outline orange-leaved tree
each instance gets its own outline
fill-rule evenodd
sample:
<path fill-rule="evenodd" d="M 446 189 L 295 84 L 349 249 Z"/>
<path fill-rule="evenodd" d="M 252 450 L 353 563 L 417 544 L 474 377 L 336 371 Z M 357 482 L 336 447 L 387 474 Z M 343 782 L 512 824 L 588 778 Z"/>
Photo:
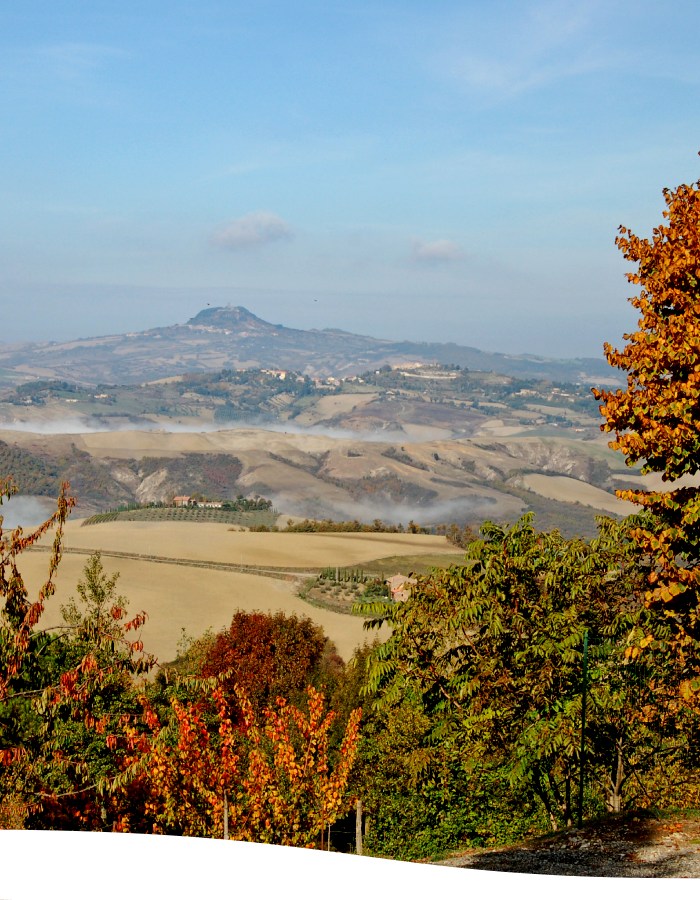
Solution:
<path fill-rule="evenodd" d="M 8 535 L 3 530 L 0 517 L 0 600 L 3 604 L 0 613 L 0 701 L 5 700 L 13 693 L 16 681 L 20 679 L 30 646 L 32 633 L 40 619 L 47 601 L 55 592 L 54 580 L 62 552 L 63 529 L 68 515 L 75 503 L 74 499 L 67 496 L 68 483 L 62 485 L 55 512 L 43 524 L 26 535 L 21 528 L 16 528 Z M 55 532 L 46 580 L 40 589 L 36 600 L 30 603 L 27 589 L 17 564 L 17 557 L 34 545 L 55 526 Z M 0 504 L 18 492 L 11 479 L 5 478 L 0 481 Z M 8 757 L 6 748 L 0 754 L 0 760 L 6 761 Z"/>
<path fill-rule="evenodd" d="M 259 725 L 247 695 L 240 689 L 236 692 L 244 720 L 242 730 L 232 721 L 224 692 L 219 684 L 209 694 L 215 708 L 214 717 L 203 699 L 184 703 L 172 698 L 170 718 L 163 723 L 151 705 L 144 701 L 144 729 L 133 726 L 127 731 L 132 754 L 129 767 L 112 784 L 114 807 L 133 811 L 115 815 L 117 829 L 214 837 L 312 847 L 327 825 L 333 824 L 349 803 L 345 791 L 358 746 L 360 709 L 351 714 L 335 765 L 331 766 L 328 749 L 328 733 L 334 714 L 325 712 L 323 695 L 310 686 L 307 690 L 308 708 L 306 712 L 279 697 L 276 707 L 264 710 L 265 725 Z M 135 796 L 142 798 L 142 817 L 133 814 Z"/>
<path fill-rule="evenodd" d="M 312 847 L 319 837 L 322 844 L 325 828 L 333 824 L 347 808 L 346 788 L 358 748 L 361 708 L 351 711 L 335 765 L 331 769 L 328 748 L 329 730 L 335 717 L 333 712 L 324 712 L 324 696 L 310 685 L 307 689 L 308 707 L 306 712 L 278 697 L 276 707 L 268 707 L 264 712 L 265 724 L 261 728 L 254 720 L 252 707 L 243 694 L 239 696 L 250 743 L 247 771 L 243 778 L 240 805 L 241 817 L 233 832 L 233 837 L 260 842 Z"/>
<path fill-rule="evenodd" d="M 205 720 L 204 703 L 183 703 L 173 696 L 171 700 L 169 719 L 163 723 L 150 703 L 143 697 L 143 726 L 131 723 L 124 731 L 129 750 L 124 773 L 104 786 L 110 791 L 116 831 L 139 831 L 204 837 L 223 837 L 227 803 L 233 790 L 238 769 L 238 754 L 235 747 L 235 735 L 221 687 L 217 686 L 210 692 L 218 721 L 218 735 L 211 733 Z"/>
<path fill-rule="evenodd" d="M 2 529 L 3 520 L 0 516 L 0 725 L 0 824 L 21 827 L 32 799 L 28 785 L 28 769 L 31 764 L 31 751 L 22 740 L 23 722 L 29 697 L 35 694 L 35 630 L 47 602 L 55 591 L 55 576 L 61 556 L 64 524 L 75 501 L 67 496 L 68 484 L 63 484 L 59 495 L 56 512 L 40 526 L 26 535 L 20 527 L 8 533 Z M 45 536 L 54 527 L 55 531 L 46 580 L 39 590 L 37 599 L 32 602 L 18 566 L 18 557 Z M 11 478 L 2 478 L 0 482 L 0 505 L 18 492 Z"/>
<path fill-rule="evenodd" d="M 626 454 L 628 466 L 642 462 L 642 473 L 661 472 L 662 480 L 672 483 L 683 476 L 692 476 L 700 472 L 700 182 L 662 191 L 667 208 L 662 212 L 665 222 L 654 229 L 651 239 L 641 238 L 621 226 L 615 243 L 636 269 L 626 276 L 639 292 L 630 301 L 640 314 L 637 331 L 623 336 L 628 343 L 619 351 L 606 343 L 605 352 L 609 363 L 627 373 L 627 388 L 614 390 L 593 390 L 605 420 L 601 428 L 616 435 L 610 446 Z M 639 505 L 649 512 L 648 525 L 637 530 L 636 537 L 655 562 L 646 598 L 647 606 L 658 611 L 660 629 L 672 634 L 669 643 L 687 671 L 682 691 L 690 698 L 700 686 L 700 657 L 700 487 L 686 483 L 667 490 L 621 490 L 618 495 Z M 655 636 L 646 635 L 647 644 Z"/>

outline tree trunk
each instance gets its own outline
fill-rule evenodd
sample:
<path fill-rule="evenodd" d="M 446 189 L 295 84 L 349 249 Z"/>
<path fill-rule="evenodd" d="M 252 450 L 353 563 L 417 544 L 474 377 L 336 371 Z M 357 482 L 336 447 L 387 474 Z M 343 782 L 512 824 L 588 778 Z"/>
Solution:
<path fill-rule="evenodd" d="M 623 741 L 621 737 L 616 742 L 616 762 L 613 775 L 609 780 L 610 789 L 606 803 L 607 811 L 613 813 L 620 813 L 622 806 L 622 786 L 625 778 L 623 752 Z"/>
<path fill-rule="evenodd" d="M 573 818 L 571 802 L 571 774 L 567 772 L 565 783 L 565 819 L 567 827 L 571 827 L 573 824 Z"/>
<path fill-rule="evenodd" d="M 542 784 L 540 774 L 536 773 L 533 785 L 535 793 L 542 802 L 549 817 L 551 826 L 553 831 L 558 831 L 558 823 L 553 811 L 547 791 Z"/>
<path fill-rule="evenodd" d="M 358 799 L 356 803 L 355 840 L 356 847 L 355 848 L 356 855 L 363 855 L 362 814 L 362 801 Z"/>

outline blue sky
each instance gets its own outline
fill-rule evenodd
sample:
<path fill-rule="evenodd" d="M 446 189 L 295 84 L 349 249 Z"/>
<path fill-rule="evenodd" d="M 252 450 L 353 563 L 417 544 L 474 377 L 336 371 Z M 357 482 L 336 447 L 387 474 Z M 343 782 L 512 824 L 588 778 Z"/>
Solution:
<path fill-rule="evenodd" d="M 244 305 L 263 318 L 295 327 L 337 327 L 381 337 L 452 341 L 487 349 L 558 356 L 600 355 L 604 339 L 616 343 L 636 322 L 614 234 L 621 223 L 644 235 L 661 221 L 662 188 L 700 177 L 700 56 L 697 49 L 700 8 L 695 2 L 450 2 L 308 2 L 141 0 L 54 3 L 23 0 L 0 12 L 0 295 L 5 311 L 2 341 L 64 339 L 183 322 L 208 303 Z"/>

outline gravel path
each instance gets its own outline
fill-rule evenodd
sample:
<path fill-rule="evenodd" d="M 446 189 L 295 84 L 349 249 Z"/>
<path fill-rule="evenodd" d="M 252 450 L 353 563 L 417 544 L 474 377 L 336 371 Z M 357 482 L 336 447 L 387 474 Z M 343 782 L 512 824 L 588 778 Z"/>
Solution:
<path fill-rule="evenodd" d="M 627 814 L 526 842 L 516 846 L 494 850 L 474 851 L 437 863 L 441 865 L 486 870 L 538 874 L 613 877 L 658 878 L 700 878 L 700 818 L 681 813 L 658 818 L 648 812 Z"/>

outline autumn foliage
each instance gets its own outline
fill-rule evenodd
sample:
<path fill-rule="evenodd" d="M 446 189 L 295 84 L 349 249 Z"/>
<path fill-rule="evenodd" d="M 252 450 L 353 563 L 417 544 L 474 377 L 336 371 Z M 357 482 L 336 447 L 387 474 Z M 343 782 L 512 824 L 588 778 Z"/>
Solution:
<path fill-rule="evenodd" d="M 265 710 L 263 727 L 256 723 L 252 707 L 244 696 L 240 696 L 249 744 L 247 771 L 242 781 L 244 799 L 240 808 L 241 819 L 234 835 L 247 840 L 310 847 L 338 817 L 347 805 L 346 788 L 358 746 L 361 711 L 358 707 L 350 715 L 334 769 L 329 765 L 329 731 L 335 713 L 324 711 L 324 696 L 310 685 L 307 689 L 307 710 L 303 711 L 280 698 L 274 707 Z"/>
<path fill-rule="evenodd" d="M 41 629 L 41 615 L 54 590 L 55 575 L 62 551 L 63 527 L 73 503 L 64 487 L 54 516 L 26 537 L 19 528 L 7 536 L 0 534 L 0 684 L 0 827 L 23 827 L 124 830 L 269 841 L 311 846 L 348 805 L 347 785 L 359 738 L 359 709 L 351 713 L 340 748 L 329 750 L 329 730 L 336 714 L 326 711 L 323 694 L 309 683 L 314 678 L 322 683 L 341 663 L 320 630 L 307 619 L 237 613 L 229 631 L 208 645 L 207 673 L 181 678 L 170 673 L 149 684 L 142 677 L 156 662 L 144 650 L 139 631 L 146 615 L 127 616 L 127 601 L 116 592 L 117 573 L 106 575 L 99 554 L 92 555 L 77 586 L 78 596 L 62 607 L 63 624 L 56 629 Z M 47 578 L 36 601 L 31 603 L 16 558 L 54 527 L 55 533 Z M 12 494 L 12 486 L 4 483 L 2 497 Z"/>
<path fill-rule="evenodd" d="M 365 844 L 371 851 L 415 858 L 433 856 L 464 843 L 498 843 L 573 821 L 577 799 L 588 816 L 636 805 L 684 803 L 700 794 L 700 487 L 677 479 L 700 473 L 700 182 L 664 191 L 664 221 L 647 240 L 622 227 L 615 242 L 628 262 L 640 321 L 621 349 L 604 346 L 609 363 L 627 374 L 626 389 L 595 391 L 613 448 L 668 483 L 668 490 L 636 488 L 617 492 L 642 510 L 622 523 L 601 518 L 597 538 L 587 541 L 536 530 L 530 516 L 511 526 L 484 522 L 480 539 L 462 533 L 466 563 L 418 578 L 408 598 L 397 603 L 381 595 L 357 605 L 370 626 L 388 624 L 388 640 L 358 651 L 355 669 L 346 669 L 322 631 L 307 618 L 237 612 L 225 632 L 198 640 L 185 664 L 164 668 L 150 684 L 138 680 L 151 664 L 138 635 L 143 613 L 131 618 L 98 557 L 91 559 L 58 635 L 41 628 L 41 615 L 54 590 L 64 524 L 73 502 L 62 490 L 54 517 L 29 535 L 0 533 L 0 809 L 0 826 L 98 828 L 259 841 L 300 846 L 321 846 L 328 829 L 360 798 L 375 827 Z M 46 582 L 31 603 L 16 558 L 55 527 Z M 0 497 L 13 490 L 2 482 Z"/>
<path fill-rule="evenodd" d="M 142 697 L 143 714 L 140 722 L 131 725 L 125 730 L 129 751 L 124 772 L 111 784 L 111 793 L 118 798 L 139 797 L 136 815 L 127 802 L 117 803 L 118 813 L 114 829 L 121 831 L 146 831 L 194 836 L 223 836 L 224 795 L 231 792 L 238 769 L 238 755 L 235 749 L 234 735 L 221 688 L 217 687 L 210 694 L 218 715 L 218 729 L 211 733 L 197 704 L 182 704 L 174 697 L 171 702 L 171 714 L 163 723 L 146 698 Z"/>
<path fill-rule="evenodd" d="M 242 716 L 237 697 L 243 692 L 258 716 L 266 706 L 275 704 L 277 696 L 297 700 L 302 699 L 307 685 L 312 684 L 318 688 L 327 688 L 343 664 L 321 629 L 307 617 L 287 616 L 281 613 L 272 615 L 238 610 L 233 616 L 230 627 L 217 635 L 205 652 L 201 665 L 201 674 L 205 677 L 223 677 L 222 683 L 231 716 L 240 721 Z"/>
<path fill-rule="evenodd" d="M 642 462 L 642 472 L 658 472 L 671 486 L 679 477 L 696 474 L 700 469 L 700 182 L 664 191 L 664 223 L 654 229 L 651 239 L 640 238 L 622 226 L 616 242 L 623 255 L 636 268 L 626 277 L 639 291 L 630 301 L 640 314 L 637 331 L 625 335 L 626 345 L 620 350 L 604 345 L 609 363 L 627 373 L 627 388 L 614 391 L 595 390 L 605 420 L 602 429 L 616 434 L 610 446 L 624 453 L 630 466 Z M 672 632 L 672 643 L 686 669 L 686 694 L 693 694 L 699 687 L 700 664 L 697 651 L 700 634 L 700 608 L 697 600 L 700 588 L 700 488 L 687 484 L 666 490 L 618 490 L 618 496 L 638 504 L 651 515 L 637 533 L 638 541 L 656 563 L 648 584 L 647 603 L 661 612 Z"/>
<path fill-rule="evenodd" d="M 238 698 L 244 726 L 239 730 L 229 717 L 223 691 L 219 685 L 208 694 L 215 707 L 217 728 L 208 728 L 201 703 L 183 704 L 173 697 L 171 704 L 172 715 L 163 722 L 144 697 L 143 728 L 135 724 L 126 731 L 131 754 L 125 771 L 111 784 L 114 797 L 140 797 L 139 813 L 122 813 L 116 821 L 116 830 L 134 830 L 207 837 L 229 837 L 233 839 L 313 847 L 348 804 L 347 785 L 359 741 L 360 709 L 351 714 L 335 766 L 330 765 L 328 732 L 335 714 L 326 711 L 323 694 L 308 686 L 306 711 L 279 698 L 273 708 L 266 708 L 260 725 L 247 696 L 239 689 Z"/>
<path fill-rule="evenodd" d="M 67 495 L 68 485 L 63 485 L 58 499 L 56 512 L 38 528 L 26 536 L 19 527 L 7 535 L 0 519 L 0 597 L 4 598 L 3 618 L 0 630 L 0 700 L 5 699 L 12 690 L 13 680 L 19 677 L 30 645 L 32 632 L 41 618 L 46 603 L 55 592 L 54 580 L 62 552 L 63 528 L 67 517 L 75 501 Z M 17 564 L 17 557 L 35 544 L 55 526 L 55 534 L 46 579 L 35 602 L 29 602 L 27 590 Z M 0 504 L 17 492 L 11 479 L 2 479 L 0 483 Z"/>

